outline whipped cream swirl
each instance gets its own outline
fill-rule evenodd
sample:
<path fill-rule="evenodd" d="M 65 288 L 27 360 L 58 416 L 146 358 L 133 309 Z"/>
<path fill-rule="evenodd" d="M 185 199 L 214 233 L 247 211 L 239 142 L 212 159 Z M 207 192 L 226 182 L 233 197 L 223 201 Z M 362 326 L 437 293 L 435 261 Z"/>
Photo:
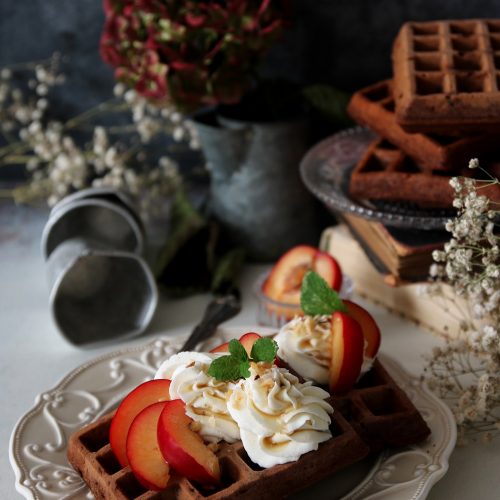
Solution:
<path fill-rule="evenodd" d="M 260 363 L 251 363 L 251 376 L 236 383 L 228 401 L 228 408 L 231 415 L 238 424 L 244 448 L 252 461 L 264 468 L 297 460 L 301 455 L 318 448 L 319 444 L 331 438 L 329 426 L 333 409 L 325 400 L 329 395 L 326 391 L 307 382 L 303 384 L 293 375 L 285 369 Z"/>
<path fill-rule="evenodd" d="M 279 346 L 278 354 L 291 368 L 305 379 L 313 381 L 321 385 L 327 385 L 329 381 L 329 376 L 331 353 L 331 315 L 305 316 L 298 316 L 283 326 L 275 339 Z M 374 359 L 364 356 L 360 377 L 371 369 Z"/>
<path fill-rule="evenodd" d="M 220 353 L 182 352 L 171 357 L 162 364 L 155 375 L 155 379 L 162 378 L 171 380 L 170 399 L 180 399 L 185 403 L 187 415 L 201 425 L 200 433 L 207 442 L 217 442 L 221 440 L 231 443 L 241 439 L 238 426 L 229 413 L 227 407 L 227 398 L 231 383 L 217 380 L 206 373 L 213 359 L 226 353 Z"/>
<path fill-rule="evenodd" d="M 298 316 L 283 326 L 275 339 L 279 346 L 278 355 L 294 370 L 305 379 L 314 381 L 322 385 L 328 385 L 331 354 L 331 316 L 327 315 L 317 316 Z"/>
<path fill-rule="evenodd" d="M 154 377 L 171 379 L 170 392 L 171 399 L 182 399 L 186 406 L 186 414 L 200 424 L 200 433 L 205 440 L 212 442 L 223 440 L 230 443 L 240 439 L 250 459 L 264 468 L 296 460 L 303 454 L 317 449 L 320 443 L 332 437 L 329 428 L 333 408 L 324 400 L 330 396 L 326 391 L 307 382 L 303 384 L 287 370 L 266 363 L 251 363 L 249 378 L 231 382 L 220 381 L 206 374 L 213 359 L 226 353 L 209 353 L 183 352 L 173 356 L 162 364 Z"/>

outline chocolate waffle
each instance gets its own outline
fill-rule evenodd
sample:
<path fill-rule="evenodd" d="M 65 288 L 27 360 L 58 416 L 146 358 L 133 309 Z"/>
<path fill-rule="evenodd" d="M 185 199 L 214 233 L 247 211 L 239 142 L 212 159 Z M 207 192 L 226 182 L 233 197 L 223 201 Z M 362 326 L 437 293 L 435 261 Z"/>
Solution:
<path fill-rule="evenodd" d="M 500 132 L 500 20 L 449 20 L 451 21 L 410 22 L 403 25 L 395 41 L 392 54 L 393 62 L 395 108 L 398 122 L 407 132 L 429 132 L 447 135 L 466 135 L 470 133 Z"/>
<path fill-rule="evenodd" d="M 400 150 L 385 140 L 379 138 L 369 146 L 365 154 L 355 167 L 350 177 L 349 192 L 352 197 L 373 200 L 398 201 L 412 202 L 424 207 L 451 208 L 455 192 L 449 183 L 452 176 L 471 176 L 472 171 L 466 168 L 450 173 L 439 171 L 424 171 L 409 157 Z M 495 202 L 500 202 L 500 189 L 498 185 L 481 188 L 480 194 L 485 195 Z M 493 172 L 495 164 L 491 163 L 485 166 Z"/>
<path fill-rule="evenodd" d="M 398 147 L 418 163 L 423 170 L 448 170 L 466 167 L 470 158 L 479 157 L 492 151 L 497 147 L 499 137 L 494 135 L 480 135 L 465 137 L 450 137 L 435 135 L 411 134 L 402 129 L 397 122 L 394 110 L 393 85 L 391 80 L 386 80 L 367 87 L 353 94 L 348 106 L 348 112 L 352 118 L 362 125 L 367 126 Z"/>
<path fill-rule="evenodd" d="M 183 477 L 172 475 L 168 488 L 160 492 L 148 491 L 140 485 L 129 468 L 121 468 L 110 447 L 108 437 L 112 414 L 105 416 L 74 434 L 68 444 L 68 460 L 82 476 L 97 499 L 136 499 L 140 500 L 222 498 L 255 499 L 271 499 L 284 497 L 366 457 L 371 452 L 376 452 L 387 446 L 405 446 L 421 441 L 431 432 L 417 410 L 377 360 L 371 371 L 362 378 L 355 389 L 341 398 L 331 397 L 329 401 L 335 409 L 331 423 L 332 438 L 319 446 L 318 450 L 305 454 L 297 461 L 264 469 L 251 462 L 240 442 L 232 444 L 222 443 L 217 453 L 222 471 L 222 486 L 216 490 L 205 489 Z"/>

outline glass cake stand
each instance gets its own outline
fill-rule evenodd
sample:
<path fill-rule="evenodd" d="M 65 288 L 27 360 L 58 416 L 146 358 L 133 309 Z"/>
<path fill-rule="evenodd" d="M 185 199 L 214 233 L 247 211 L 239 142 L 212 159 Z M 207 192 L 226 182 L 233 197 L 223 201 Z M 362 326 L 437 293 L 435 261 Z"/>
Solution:
<path fill-rule="evenodd" d="M 302 178 L 307 188 L 330 210 L 335 213 L 350 213 L 369 220 L 381 222 L 382 224 L 404 228 L 429 230 L 444 229 L 446 221 L 456 214 L 452 209 L 424 209 L 410 203 L 396 202 L 384 202 L 352 199 L 349 195 L 348 188 L 350 175 L 355 165 L 361 158 L 369 144 L 378 137 L 371 131 L 360 127 L 345 130 L 333 135 L 317 144 L 306 154 L 301 163 L 300 168 Z"/>

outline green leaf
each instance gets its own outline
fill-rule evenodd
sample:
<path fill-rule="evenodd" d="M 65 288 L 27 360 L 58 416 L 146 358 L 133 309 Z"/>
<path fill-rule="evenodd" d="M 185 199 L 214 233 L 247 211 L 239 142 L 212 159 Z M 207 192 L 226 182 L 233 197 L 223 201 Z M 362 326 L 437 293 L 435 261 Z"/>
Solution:
<path fill-rule="evenodd" d="M 339 296 L 326 282 L 326 281 L 313 271 L 308 271 L 304 277 L 301 288 L 301 308 L 306 315 L 329 315 L 336 311 L 347 312 L 347 308 L 343 303 Z"/>
<path fill-rule="evenodd" d="M 236 359 L 243 362 L 248 361 L 248 355 L 245 349 L 241 343 L 237 340 L 233 339 L 229 342 L 229 346 L 228 346 L 230 354 Z"/>
<path fill-rule="evenodd" d="M 211 288 L 213 293 L 224 293 L 224 290 L 234 284 L 238 275 L 240 274 L 245 258 L 245 253 L 243 249 L 238 248 L 234 248 L 223 255 L 218 261 L 213 274 Z"/>
<path fill-rule="evenodd" d="M 347 114 L 347 105 L 350 98 L 349 94 L 329 85 L 323 84 L 316 84 L 304 88 L 302 92 L 306 100 L 326 118 L 330 121 L 340 125 L 350 125 L 352 121 Z"/>
<path fill-rule="evenodd" d="M 251 352 L 251 357 L 253 361 L 260 362 L 265 362 L 272 363 L 276 356 L 278 349 L 278 344 L 273 339 L 267 338 L 260 338 L 254 342 Z"/>
<path fill-rule="evenodd" d="M 208 370 L 208 374 L 219 380 L 227 381 L 250 377 L 250 360 L 246 351 L 242 344 L 237 339 L 232 339 L 229 343 L 229 349 L 230 355 L 220 357 L 213 360 Z M 278 349 L 278 345 L 274 340 L 267 338 L 260 338 L 253 344 L 251 353 L 253 362 L 265 362 L 272 363 L 276 356 Z"/>
<path fill-rule="evenodd" d="M 250 364 L 248 360 L 245 361 L 240 363 L 240 376 L 244 378 L 249 378 L 251 374 L 250 371 Z"/>
<path fill-rule="evenodd" d="M 208 374 L 216 379 L 224 381 L 235 380 L 239 379 L 242 375 L 242 362 L 233 356 L 229 354 L 228 356 L 224 356 L 214 359 L 210 365 L 208 370 Z"/>
<path fill-rule="evenodd" d="M 179 250 L 186 242 L 203 228 L 207 226 L 207 221 L 193 206 L 182 189 L 179 189 L 176 194 L 172 208 L 170 223 L 170 230 L 168 239 L 165 245 L 157 259 L 154 266 L 154 272 L 156 277 L 160 276 Z"/>

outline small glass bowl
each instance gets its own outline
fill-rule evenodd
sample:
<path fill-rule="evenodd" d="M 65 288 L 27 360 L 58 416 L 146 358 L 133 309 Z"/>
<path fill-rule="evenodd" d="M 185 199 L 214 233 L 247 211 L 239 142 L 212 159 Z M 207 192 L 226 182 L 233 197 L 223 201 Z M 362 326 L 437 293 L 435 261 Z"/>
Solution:
<path fill-rule="evenodd" d="M 257 321 L 259 325 L 279 328 L 291 320 L 294 316 L 303 314 L 299 305 L 280 302 L 267 297 L 263 292 L 263 287 L 270 274 L 268 271 L 259 276 L 254 285 L 254 290 L 257 300 Z M 344 273 L 340 293 L 340 297 L 344 299 L 348 299 L 352 296 L 354 289 L 354 284 L 352 279 Z"/>

